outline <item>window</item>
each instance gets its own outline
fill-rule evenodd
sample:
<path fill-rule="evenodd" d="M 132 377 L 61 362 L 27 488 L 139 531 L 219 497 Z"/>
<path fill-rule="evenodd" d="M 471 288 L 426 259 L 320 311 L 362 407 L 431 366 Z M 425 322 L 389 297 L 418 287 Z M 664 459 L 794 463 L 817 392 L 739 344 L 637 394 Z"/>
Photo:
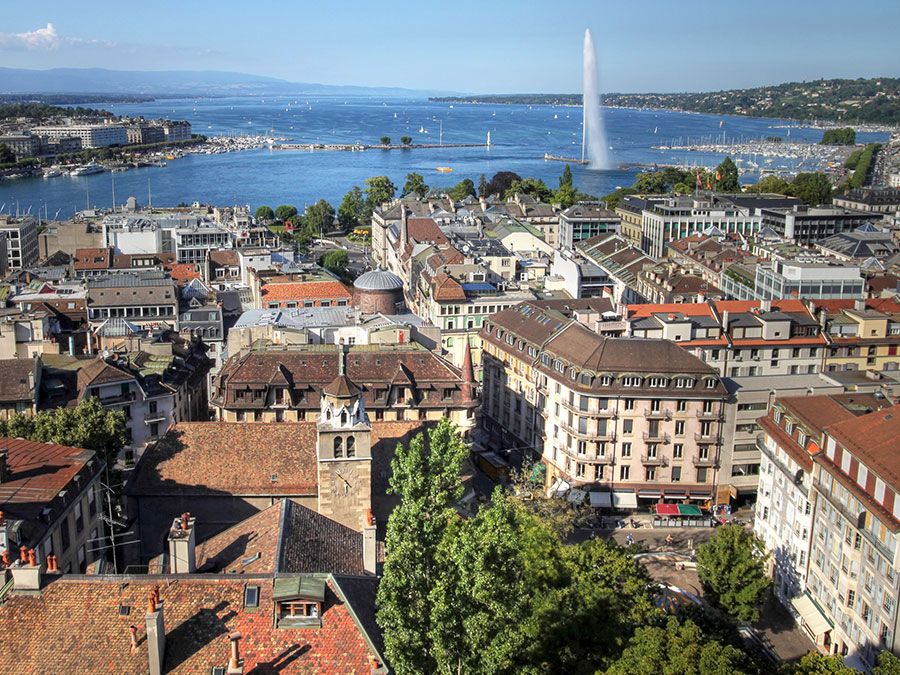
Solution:
<path fill-rule="evenodd" d="M 679 400 L 678 402 L 677 400 L 677 405 L 676 409 L 678 412 L 682 412 L 686 411 L 687 407 L 687 401 L 685 400 Z"/>
<path fill-rule="evenodd" d="M 84 527 L 84 522 L 82 506 L 81 501 L 75 503 L 74 508 L 76 534 L 80 534 Z"/>
<path fill-rule="evenodd" d="M 674 466 L 671 471 L 671 482 L 681 482 L 681 476 L 682 468 L 679 466 Z"/>
<path fill-rule="evenodd" d="M 707 480 L 708 472 L 708 468 L 702 467 L 697 469 L 697 483 L 705 483 Z"/>
<path fill-rule="evenodd" d="M 685 432 L 685 423 L 682 419 L 675 422 L 675 436 L 683 436 Z"/>
<path fill-rule="evenodd" d="M 647 467 L 645 473 L 645 481 L 654 481 L 656 478 L 656 467 Z"/>
<path fill-rule="evenodd" d="M 346 455 L 349 459 L 355 457 L 355 436 L 348 436 L 346 444 Z"/>
<path fill-rule="evenodd" d="M 576 477 L 581 478 L 585 478 L 586 468 L 586 464 L 577 463 L 576 466 Z"/>
<path fill-rule="evenodd" d="M 630 466 L 625 465 L 620 467 L 620 480 L 628 480 L 630 475 Z"/>
<path fill-rule="evenodd" d="M 244 608 L 257 608 L 259 605 L 259 600 L 260 586 L 253 586 L 249 585 L 245 587 L 244 600 Z"/>
<path fill-rule="evenodd" d="M 637 387 L 641 386 L 642 378 L 638 376 L 627 376 L 623 378 L 623 387 Z"/>
<path fill-rule="evenodd" d="M 333 441 L 333 456 L 336 458 L 343 458 L 343 440 L 340 436 L 336 436 Z"/>
<path fill-rule="evenodd" d="M 634 410 L 635 408 L 635 400 L 633 399 L 626 399 L 625 398 L 623 408 L 624 406 L 624 410 Z"/>
<path fill-rule="evenodd" d="M 633 428 L 634 420 L 630 419 L 624 419 L 623 422 L 623 435 L 631 435 L 633 432 Z"/>
<path fill-rule="evenodd" d="M 679 459 L 683 458 L 683 448 L 684 448 L 683 444 L 678 443 L 673 445 L 673 459 Z"/>
<path fill-rule="evenodd" d="M 70 544 L 70 538 L 69 519 L 65 518 L 62 522 L 60 527 L 61 543 L 61 552 L 65 552 L 69 548 Z"/>
<path fill-rule="evenodd" d="M 156 414 L 158 411 L 158 402 L 156 401 L 150 401 L 149 404 L 149 410 L 150 414 Z"/>
<path fill-rule="evenodd" d="M 624 458 L 631 457 L 632 445 L 630 442 L 624 442 L 622 445 L 622 457 Z"/>

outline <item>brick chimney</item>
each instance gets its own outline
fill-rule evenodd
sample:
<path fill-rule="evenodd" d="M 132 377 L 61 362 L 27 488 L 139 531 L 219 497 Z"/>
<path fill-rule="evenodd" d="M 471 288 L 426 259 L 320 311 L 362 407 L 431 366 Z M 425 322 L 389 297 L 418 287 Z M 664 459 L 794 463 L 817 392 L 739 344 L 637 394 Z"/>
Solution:
<path fill-rule="evenodd" d="M 375 575 L 376 571 L 377 558 L 376 553 L 376 522 L 372 510 L 368 508 L 366 516 L 366 524 L 363 530 L 363 565 L 366 572 Z"/>
<path fill-rule="evenodd" d="M 239 642 L 242 637 L 241 632 L 233 632 L 228 635 L 231 645 L 231 653 L 228 664 L 227 673 L 229 675 L 243 675 L 244 671 L 243 662 L 240 658 Z"/>
<path fill-rule="evenodd" d="M 148 648 L 149 671 L 151 675 L 162 675 L 164 671 L 165 651 L 165 629 L 163 608 L 157 588 L 149 593 L 146 617 L 146 637 Z"/>
<path fill-rule="evenodd" d="M 41 567 L 38 561 L 34 549 L 28 549 L 24 546 L 20 547 L 19 559 L 10 566 L 13 578 L 13 587 L 16 592 L 36 592 L 40 591 L 42 582 L 41 575 Z"/>
<path fill-rule="evenodd" d="M 196 570 L 196 546 L 195 527 L 196 519 L 186 512 L 174 520 L 168 536 L 170 569 L 170 574 L 193 574 Z"/>

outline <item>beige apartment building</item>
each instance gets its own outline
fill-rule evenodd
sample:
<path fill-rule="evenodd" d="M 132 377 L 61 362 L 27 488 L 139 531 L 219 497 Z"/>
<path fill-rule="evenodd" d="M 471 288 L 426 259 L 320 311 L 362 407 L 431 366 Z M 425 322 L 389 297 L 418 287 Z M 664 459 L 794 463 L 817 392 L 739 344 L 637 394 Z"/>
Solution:
<path fill-rule="evenodd" d="M 482 421 L 488 445 L 502 454 L 540 459 L 546 470 L 546 488 L 560 492 L 572 487 L 586 490 L 593 506 L 626 509 L 646 507 L 663 500 L 706 502 L 715 499 L 722 444 L 722 422 L 728 394 L 716 370 L 668 340 L 603 337 L 561 313 L 534 303 L 524 303 L 488 318 L 482 330 L 484 371 Z"/>

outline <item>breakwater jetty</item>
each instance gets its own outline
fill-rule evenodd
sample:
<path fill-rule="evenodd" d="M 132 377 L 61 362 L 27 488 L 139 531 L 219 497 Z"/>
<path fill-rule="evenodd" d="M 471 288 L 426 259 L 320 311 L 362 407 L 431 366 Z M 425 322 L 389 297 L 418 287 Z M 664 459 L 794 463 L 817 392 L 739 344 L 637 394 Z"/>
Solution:
<path fill-rule="evenodd" d="M 420 143 L 414 144 L 392 144 L 388 145 L 350 144 L 297 143 L 279 143 L 270 145 L 273 150 L 299 151 L 341 151 L 358 152 L 370 150 L 405 150 L 451 148 L 475 148 L 479 147 L 490 148 L 494 144 L 486 143 L 449 143 L 427 144 Z"/>

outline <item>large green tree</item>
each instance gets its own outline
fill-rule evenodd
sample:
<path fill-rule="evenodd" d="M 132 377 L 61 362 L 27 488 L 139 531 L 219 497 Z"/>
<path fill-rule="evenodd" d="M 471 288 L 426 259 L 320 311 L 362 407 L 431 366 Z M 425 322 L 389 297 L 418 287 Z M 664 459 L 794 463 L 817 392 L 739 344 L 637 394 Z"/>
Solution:
<path fill-rule="evenodd" d="M 275 219 L 275 214 L 272 208 L 264 205 L 257 208 L 255 214 L 256 219 L 264 222 L 271 221 Z"/>
<path fill-rule="evenodd" d="M 571 168 L 569 164 L 566 164 L 559 180 L 559 187 L 562 188 L 567 186 L 570 187 L 574 187 L 573 178 Z"/>
<path fill-rule="evenodd" d="M 740 192 L 739 177 L 739 172 L 737 167 L 730 157 L 726 157 L 715 169 L 715 187 L 718 191 L 731 193 Z"/>
<path fill-rule="evenodd" d="M 12 151 L 6 144 L 0 144 L 0 164 L 7 164 L 14 163 L 16 160 L 15 154 Z"/>
<path fill-rule="evenodd" d="M 769 175 L 763 177 L 754 185 L 749 188 L 749 191 L 758 193 L 788 194 L 790 187 L 790 182 L 776 175 Z"/>
<path fill-rule="evenodd" d="M 664 627 L 652 626 L 638 628 L 619 659 L 606 671 L 607 675 L 737 675 L 753 673 L 752 667 L 744 653 L 732 646 L 708 638 L 698 626 L 689 620 L 682 622 L 671 616 Z"/>
<path fill-rule="evenodd" d="M 469 196 L 475 196 L 476 192 L 474 183 L 471 179 L 465 178 L 447 191 L 449 197 L 455 201 L 461 201 L 465 199 Z"/>
<path fill-rule="evenodd" d="M 549 203 L 553 198 L 553 193 L 543 180 L 534 178 L 526 178 L 517 181 L 513 181 L 504 194 L 505 199 L 509 199 L 518 193 L 528 195 L 540 201 Z"/>
<path fill-rule="evenodd" d="M 49 442 L 94 450 L 107 462 L 111 462 L 127 441 L 124 413 L 119 410 L 113 411 L 105 409 L 95 397 L 83 399 L 77 406 L 41 411 L 33 415 L 15 414 L 8 420 L 0 421 L 0 436 L 20 437 L 42 442 Z"/>
<path fill-rule="evenodd" d="M 425 183 L 424 178 L 420 173 L 412 172 L 406 175 L 406 181 L 404 185 L 402 193 L 404 196 L 414 194 L 421 198 L 425 197 L 429 191 L 429 186 Z"/>
<path fill-rule="evenodd" d="M 795 177 L 790 186 L 788 194 L 796 197 L 808 205 L 817 205 L 830 203 L 832 198 L 832 186 L 827 176 L 821 173 L 800 173 Z"/>
<path fill-rule="evenodd" d="M 816 651 L 811 651 L 802 657 L 799 661 L 783 665 L 779 671 L 780 675 L 857 675 L 858 671 L 844 665 L 842 657 L 838 655 L 823 655 Z"/>
<path fill-rule="evenodd" d="M 727 524 L 717 529 L 710 539 L 697 548 L 697 565 L 699 577 L 707 596 L 713 604 L 738 620 L 752 622 L 758 619 L 760 606 L 772 583 L 765 573 L 766 552 L 763 542 L 752 532 L 739 525 Z"/>
<path fill-rule="evenodd" d="M 275 209 L 274 214 L 276 219 L 283 222 L 297 215 L 298 212 L 296 207 L 292 205 L 280 205 Z"/>
<path fill-rule="evenodd" d="M 486 198 L 490 194 L 488 190 L 488 183 L 484 174 L 481 174 L 479 178 L 478 191 L 478 198 Z"/>
<path fill-rule="evenodd" d="M 872 671 L 872 675 L 900 675 L 900 659 L 888 650 L 884 650 L 879 653 L 876 664 Z"/>
<path fill-rule="evenodd" d="M 338 219 L 342 228 L 347 231 L 368 221 L 371 214 L 362 191 L 358 186 L 354 186 L 351 190 L 346 193 L 341 202 L 338 208 Z"/>
<path fill-rule="evenodd" d="M 325 199 L 320 199 L 319 201 L 307 207 L 303 216 L 303 222 L 309 233 L 315 236 L 320 236 L 332 229 L 335 215 L 334 209 Z"/>
<path fill-rule="evenodd" d="M 326 252 L 320 259 L 321 266 L 339 276 L 343 276 L 348 272 L 349 259 L 349 255 L 347 251 L 343 250 L 332 250 Z"/>
<path fill-rule="evenodd" d="M 502 171 L 495 174 L 486 185 L 485 190 L 485 196 L 494 195 L 504 196 L 514 182 L 523 180 L 517 173 L 506 171 Z"/>
<path fill-rule="evenodd" d="M 448 528 L 457 517 L 454 507 L 463 492 L 460 474 L 467 447 L 453 423 L 444 417 L 427 435 L 419 434 L 406 446 L 399 447 L 391 464 L 389 492 L 400 497 L 400 503 L 392 512 L 387 523 L 386 546 L 387 556 L 377 595 L 377 621 L 383 632 L 387 658 L 397 675 L 435 672 L 436 666 L 431 630 L 432 616 L 430 595 L 437 582 L 439 547 Z"/>
<path fill-rule="evenodd" d="M 372 210 L 393 199 L 396 192 L 396 187 L 387 176 L 376 176 L 365 179 L 365 190 L 369 206 Z"/>

